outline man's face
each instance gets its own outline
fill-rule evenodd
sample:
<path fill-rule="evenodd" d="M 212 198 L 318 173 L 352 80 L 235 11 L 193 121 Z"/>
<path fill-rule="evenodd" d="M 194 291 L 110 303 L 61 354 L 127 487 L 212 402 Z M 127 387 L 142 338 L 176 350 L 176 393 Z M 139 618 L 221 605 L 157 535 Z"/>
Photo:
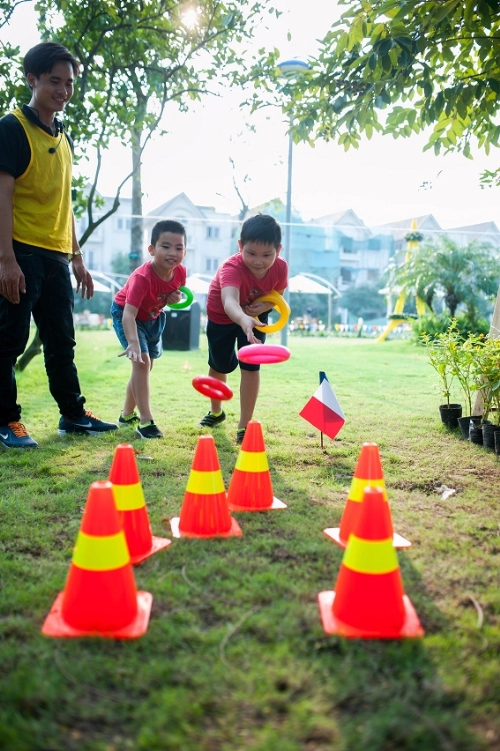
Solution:
<path fill-rule="evenodd" d="M 74 79 L 73 68 L 69 62 L 60 61 L 55 64 L 50 72 L 41 74 L 38 79 L 32 74 L 28 74 L 27 78 L 28 82 L 32 88 L 32 106 L 36 107 L 41 113 L 48 114 L 53 114 L 62 111 L 73 95 L 74 83 Z"/>

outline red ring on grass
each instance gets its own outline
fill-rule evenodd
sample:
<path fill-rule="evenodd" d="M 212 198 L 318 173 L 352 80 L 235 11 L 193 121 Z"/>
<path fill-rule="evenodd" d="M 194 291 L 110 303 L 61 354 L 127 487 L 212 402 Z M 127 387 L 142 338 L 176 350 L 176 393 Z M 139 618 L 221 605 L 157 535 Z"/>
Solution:
<path fill-rule="evenodd" d="M 250 364 L 273 364 L 283 362 L 289 359 L 291 354 L 289 349 L 281 345 L 256 344 L 252 344 L 241 348 L 238 352 L 238 359 L 242 362 Z"/>
<path fill-rule="evenodd" d="M 201 394 L 215 400 L 220 400 L 222 401 L 231 399 L 233 396 L 233 392 L 227 384 L 211 376 L 198 376 L 192 379 L 192 386 Z"/>

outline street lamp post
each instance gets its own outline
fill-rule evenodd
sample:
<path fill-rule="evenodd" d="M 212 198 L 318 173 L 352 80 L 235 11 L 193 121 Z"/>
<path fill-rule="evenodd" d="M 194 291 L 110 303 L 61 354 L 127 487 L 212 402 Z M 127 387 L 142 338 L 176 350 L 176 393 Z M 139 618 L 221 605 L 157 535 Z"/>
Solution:
<path fill-rule="evenodd" d="M 293 116 L 290 112 L 289 123 L 288 152 L 287 169 L 287 185 L 286 202 L 285 225 L 284 249 L 283 256 L 288 265 L 289 273 L 291 270 L 291 224 L 292 202 L 292 170 L 293 148 L 292 126 L 293 122 Z M 310 68 L 308 63 L 297 58 L 292 59 L 280 62 L 277 66 L 282 75 L 289 79 L 296 77 Z M 281 329 L 281 344 L 286 346 L 288 339 L 288 324 Z M 289 303 L 289 288 L 287 287 L 284 293 L 285 300 Z"/>
<path fill-rule="evenodd" d="M 284 249 L 284 258 L 288 265 L 289 273 L 291 270 L 291 207 L 292 185 L 292 167 L 293 145 L 291 130 L 289 131 L 288 148 L 287 186 L 286 203 Z M 288 338 L 288 324 L 281 329 L 281 344 L 286 346 Z M 289 303 L 290 294 L 288 285 L 284 292 L 285 300 Z M 292 119 L 290 116 L 290 129 L 292 124 Z"/>

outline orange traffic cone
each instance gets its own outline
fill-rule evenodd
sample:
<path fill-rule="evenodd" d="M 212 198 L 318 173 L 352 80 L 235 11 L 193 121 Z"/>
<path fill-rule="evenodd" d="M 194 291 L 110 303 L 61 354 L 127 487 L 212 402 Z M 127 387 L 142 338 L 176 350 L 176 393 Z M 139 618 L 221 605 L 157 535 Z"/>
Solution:
<path fill-rule="evenodd" d="M 393 544 L 386 503 L 382 489 L 368 487 L 365 491 L 363 503 L 346 548 L 334 591 L 320 592 L 318 599 L 324 632 L 351 638 L 396 639 L 421 637 L 424 633 L 414 607 L 404 592 L 397 556 Z"/>
<path fill-rule="evenodd" d="M 274 497 L 272 485 L 261 425 L 259 421 L 250 421 L 247 426 L 242 444 L 228 490 L 228 498 L 229 508 L 234 511 L 260 511 L 286 508 L 286 504 Z"/>
<path fill-rule="evenodd" d="M 120 444 L 116 448 L 110 472 L 109 479 L 113 486 L 113 493 L 120 520 L 124 531 L 133 565 L 140 563 L 155 553 L 171 544 L 171 540 L 152 535 L 148 513 L 140 480 L 133 447 L 129 444 Z"/>
<path fill-rule="evenodd" d="M 384 499 L 388 504 L 388 499 L 377 443 L 364 442 L 362 446 L 352 481 L 348 498 L 341 520 L 340 527 L 336 528 L 328 528 L 324 530 L 324 534 L 345 549 L 349 537 L 361 508 L 365 490 L 368 486 L 380 488 L 383 492 Z M 407 548 L 411 546 L 411 542 L 394 531 L 392 525 L 392 520 L 389 513 L 389 522 L 394 548 Z"/>
<path fill-rule="evenodd" d="M 147 632 L 153 596 L 148 592 L 137 592 L 124 532 L 121 528 L 110 482 L 93 482 L 90 489 L 65 588 L 57 597 L 42 627 L 42 633 L 49 636 L 60 637 L 100 636 L 114 638 L 136 638 Z"/>
<path fill-rule="evenodd" d="M 203 435 L 199 437 L 188 481 L 181 510 L 180 517 L 174 517 L 170 521 L 172 532 L 175 537 L 197 537 L 208 538 L 216 536 L 228 537 L 233 536 L 241 536 L 242 532 L 237 522 L 230 514 L 217 452 L 214 440 L 212 435 Z"/>

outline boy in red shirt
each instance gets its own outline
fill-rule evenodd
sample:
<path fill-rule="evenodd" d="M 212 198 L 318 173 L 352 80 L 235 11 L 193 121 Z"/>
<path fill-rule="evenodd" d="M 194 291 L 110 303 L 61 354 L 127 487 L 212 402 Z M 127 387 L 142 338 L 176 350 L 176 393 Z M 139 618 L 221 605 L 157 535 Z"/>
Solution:
<path fill-rule="evenodd" d="M 143 439 L 162 438 L 163 434 L 154 423 L 150 405 L 150 373 L 154 361 L 162 355 L 162 334 L 166 323 L 165 305 L 179 302 L 181 298 L 179 287 L 186 284 L 186 268 L 181 264 L 186 254 L 186 232 L 183 225 L 175 221 L 165 220 L 157 223 L 152 230 L 151 243 L 148 249 L 152 259 L 134 270 L 124 286 L 116 295 L 111 307 L 113 326 L 124 351 L 119 356 L 126 356 L 132 362 L 132 373 L 127 386 L 123 410 L 119 418 L 119 425 L 138 423 L 136 432 Z M 139 415 L 134 411 L 137 405 Z"/>
<path fill-rule="evenodd" d="M 255 302 L 257 298 L 274 290 L 282 294 L 288 283 L 288 266 L 279 256 L 281 248 L 281 227 L 272 216 L 259 214 L 246 220 L 243 224 L 238 242 L 239 252 L 223 261 L 211 283 L 207 298 L 207 334 L 209 353 L 209 375 L 225 383 L 227 374 L 240 367 L 240 414 L 237 433 L 237 442 L 242 443 L 247 423 L 252 419 L 260 384 L 260 366 L 239 362 L 235 349 L 249 344 L 265 342 L 266 334 L 255 329 L 256 317 L 265 325 L 269 311 L 274 307 L 268 302 Z M 211 410 L 198 423 L 203 427 L 211 427 L 224 421 L 226 417 L 220 400 L 211 399 Z"/>

